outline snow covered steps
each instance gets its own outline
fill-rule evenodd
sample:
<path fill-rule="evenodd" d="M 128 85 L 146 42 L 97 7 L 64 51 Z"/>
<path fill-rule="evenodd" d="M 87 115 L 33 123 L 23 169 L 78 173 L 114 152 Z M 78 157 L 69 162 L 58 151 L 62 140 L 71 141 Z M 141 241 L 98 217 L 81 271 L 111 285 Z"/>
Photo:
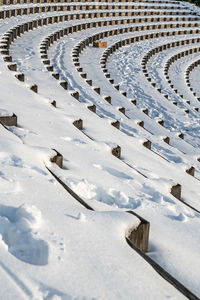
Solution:
<path fill-rule="evenodd" d="M 148 247 L 149 233 L 150 226 L 149 222 L 144 219 L 136 214 L 132 211 L 128 211 L 128 213 L 130 213 L 136 216 L 140 219 L 140 223 L 138 227 L 133 229 L 128 230 L 128 231 L 126 239 L 128 239 L 129 243 L 140 250 L 141 251 L 145 253 L 148 251 Z M 85 200 L 84 200 L 79 196 L 65 183 L 51 170 L 47 167 L 46 167 L 48 170 L 57 181 L 58 182 L 62 185 L 64 189 L 80 203 L 86 208 L 90 210 L 94 210 L 90 205 L 89 206 Z M 58 158 L 57 154 L 51 161 L 54 162 Z"/>
<path fill-rule="evenodd" d="M 149 222 L 144 219 L 134 212 L 132 211 L 125 212 L 131 214 L 139 218 L 140 222 L 139 226 L 135 229 L 131 230 L 131 227 L 127 233 L 126 240 L 129 246 L 141 256 L 156 272 L 189 299 L 194 300 L 198 300 L 198 297 L 194 294 L 182 284 L 178 280 L 172 276 L 158 264 L 152 259 L 148 255 L 144 254 L 148 251 L 148 246 L 149 232 L 150 226 Z M 57 181 L 62 185 L 64 189 L 86 208 L 93 211 L 95 210 L 82 199 L 73 191 L 72 191 L 70 187 L 59 178 L 53 171 L 46 167 L 47 169 Z"/>

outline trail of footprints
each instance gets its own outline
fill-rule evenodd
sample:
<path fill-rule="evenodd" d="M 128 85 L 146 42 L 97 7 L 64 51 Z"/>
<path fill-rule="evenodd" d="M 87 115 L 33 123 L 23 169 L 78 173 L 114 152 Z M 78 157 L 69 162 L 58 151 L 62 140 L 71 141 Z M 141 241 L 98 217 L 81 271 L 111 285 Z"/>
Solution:
<path fill-rule="evenodd" d="M 141 170 L 143 166 L 139 166 L 134 162 L 134 158 L 123 157 L 123 146 L 120 142 L 131 138 L 120 129 L 124 126 L 129 126 L 135 130 L 143 139 L 142 145 L 154 155 L 156 155 L 168 165 L 174 163 L 160 152 L 153 149 L 154 137 L 161 131 L 163 135 L 160 145 L 168 147 L 177 155 L 192 156 L 193 166 L 185 165 L 185 172 L 182 177 L 192 176 L 194 185 L 198 187 L 200 178 L 198 175 L 200 170 L 199 166 L 200 156 L 199 150 L 184 139 L 184 133 L 174 134 L 165 127 L 165 119 L 155 120 L 149 116 L 147 107 L 141 110 L 137 105 L 137 99 L 128 99 L 126 91 L 120 91 L 120 86 L 111 77 L 107 67 L 107 61 L 116 51 L 126 46 L 147 40 L 159 38 L 180 36 L 181 40 L 165 43 L 150 50 L 143 57 L 140 67 L 144 74 L 144 79 L 163 96 L 162 102 L 169 101 L 169 97 L 152 79 L 148 71 L 147 64 L 154 55 L 172 48 L 180 49 L 177 53 L 168 59 L 163 70 L 165 78 L 172 90 L 182 101 L 183 97 L 174 87 L 169 77 L 169 70 L 172 64 L 179 59 L 194 53 L 198 53 L 200 48 L 192 45 L 199 42 L 199 23 L 200 19 L 196 11 L 190 11 L 188 7 L 184 7 L 177 2 L 169 1 L 143 1 L 143 4 L 137 2 L 133 3 L 121 1 L 112 4 L 107 1 L 93 4 L 75 3 L 69 1 L 54 3 L 35 1 L 31 7 L 28 1 L 10 1 L 2 0 L 0 5 L 10 5 L 0 11 L 0 20 L 8 20 L 18 16 L 27 16 L 27 19 L 16 26 L 12 27 L 1 35 L 0 50 L 1 54 L 8 68 L 20 82 L 26 82 L 26 75 L 20 72 L 20 67 L 13 60 L 10 51 L 16 40 L 26 33 L 27 40 L 31 31 L 46 26 L 47 30 L 54 24 L 58 24 L 59 29 L 46 35 L 39 45 L 39 54 L 41 61 L 53 79 L 58 81 L 57 88 L 67 90 L 71 96 L 71 101 L 77 105 L 81 105 L 87 95 L 81 89 L 81 83 L 90 89 L 94 96 L 94 102 L 85 100 L 84 111 L 88 108 L 88 114 L 93 113 L 98 118 L 105 119 L 104 129 L 111 125 L 120 132 L 116 135 L 119 141 L 113 140 L 114 146 L 110 148 L 110 154 L 119 159 L 121 163 L 132 169 L 143 177 L 144 182 L 150 183 L 148 174 Z M 105 96 L 102 86 L 94 85 L 93 80 L 81 64 L 81 57 L 92 45 L 102 39 L 107 40 L 109 47 L 102 52 L 99 58 L 99 66 L 106 84 L 110 86 L 110 94 Z M 65 80 L 61 80 L 65 75 L 62 64 L 55 66 L 56 60 L 52 61 L 49 52 L 54 44 L 63 40 L 65 44 L 68 38 L 76 35 L 76 40 L 71 51 L 71 63 L 79 76 L 76 87 L 73 91 L 73 79 L 66 76 Z M 191 87 L 190 74 L 200 63 L 199 59 L 189 65 L 185 72 L 185 83 L 193 94 L 196 103 L 196 107 L 188 101 L 189 109 L 183 109 L 178 107 L 176 102 L 172 102 L 176 110 L 183 110 L 186 115 L 190 115 L 191 111 L 195 113 L 194 117 L 199 118 L 199 99 Z M 182 197 L 181 186 L 178 179 L 172 179 L 169 193 L 194 211 L 199 212 L 200 208 L 198 201 L 190 203 Z M 98 139 L 84 128 L 87 121 L 77 117 L 72 124 L 94 143 Z M 17 117 L 13 111 L 10 116 L 6 115 L 0 116 L 0 123 L 7 129 L 11 126 L 17 126 Z M 154 262 L 150 260 L 135 247 L 136 246 L 146 253 L 148 246 L 143 247 L 135 241 L 135 235 L 127 240 L 129 244 L 153 266 Z M 92 209 L 86 203 L 52 172 L 57 181 L 77 200 L 87 208 Z M 61 169 L 63 166 L 63 156 L 55 149 L 55 156 L 51 157 L 51 162 L 57 164 Z M 32 92 L 40 93 L 40 81 L 28 87 Z M 112 96 L 112 87 L 123 105 L 119 106 Z M 142 243 L 148 243 L 148 233 L 142 229 Z M 63 251 L 65 251 L 63 240 L 59 243 L 61 260 Z M 56 109 L 59 104 L 56 98 L 49 103 Z M 169 276 L 162 270 L 160 275 L 170 282 Z M 89 34 L 83 40 L 80 33 L 88 30 Z M 173 283 L 183 294 L 187 294 L 183 288 Z M 191 45 L 189 49 L 182 51 L 180 46 Z M 115 118 L 110 118 L 108 124 L 107 117 L 111 111 Z M 52 232 L 52 240 L 57 246 L 58 242 Z M 195 295 L 189 292 L 190 299 L 196 299 Z M 49 13 L 46 17 L 40 16 L 41 13 Z M 14 7 L 15 4 L 21 4 L 22 8 Z M 96 29 L 96 33 L 89 33 L 91 29 Z M 184 145 L 185 153 L 181 152 L 182 145 Z M 152 125 L 157 129 L 152 133 Z M 110 40 L 115 42 L 110 45 Z M 95 99 L 99 99 L 98 104 Z M 103 132 L 99 138 L 103 137 Z M 67 22 L 71 22 L 69 26 Z"/>

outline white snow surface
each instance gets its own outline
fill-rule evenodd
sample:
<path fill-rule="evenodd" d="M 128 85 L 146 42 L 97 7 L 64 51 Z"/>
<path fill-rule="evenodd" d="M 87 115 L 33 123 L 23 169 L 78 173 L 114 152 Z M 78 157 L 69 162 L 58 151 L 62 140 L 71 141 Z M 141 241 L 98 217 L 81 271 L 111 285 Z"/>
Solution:
<path fill-rule="evenodd" d="M 178 60 L 170 67 L 169 76 L 179 93 L 174 94 L 165 78 L 163 68 L 168 58 L 180 52 L 191 48 L 195 45 L 180 46 L 157 53 L 148 61 L 147 68 L 152 79 L 157 85 L 155 89 L 146 79 L 141 68 L 141 60 L 149 50 L 168 42 L 198 37 L 198 34 L 165 37 L 141 41 L 119 49 L 110 56 L 107 63 L 107 69 L 116 84 L 120 83 L 120 91 L 116 90 L 101 71 L 100 60 L 105 50 L 87 46 L 80 55 L 80 64 L 89 79 L 102 90 L 99 96 L 77 72 L 72 59 L 72 50 L 79 42 L 95 33 L 118 28 L 131 27 L 145 23 L 107 26 L 83 30 L 61 38 L 50 47 L 48 54 L 55 71 L 61 75 L 59 81 L 52 77 L 42 62 L 39 45 L 49 35 L 66 26 L 94 21 L 82 19 L 43 26 L 23 34 L 10 45 L 10 54 L 17 65 L 17 71 L 25 74 L 25 82 L 18 81 L 0 55 L 0 116 L 11 116 L 14 112 L 19 120 L 17 126 L 0 126 L 0 299 L 63 299 L 93 300 L 98 299 L 139 299 L 185 299 L 184 295 L 162 277 L 135 251 L 125 242 L 128 232 L 139 227 L 140 219 L 126 212 L 132 210 L 150 222 L 149 245 L 147 255 L 198 297 L 200 297 L 200 177 L 200 140 L 199 113 L 194 107 L 200 108 L 199 66 L 190 75 L 191 85 L 196 93 L 196 98 L 187 87 L 184 76 L 187 67 L 199 58 L 199 52 Z M 0 39 L 10 29 L 21 23 L 50 15 L 71 14 L 65 11 L 18 16 L 0 20 Z M 120 40 L 152 32 L 179 30 L 173 28 L 128 33 L 105 38 L 109 47 Z M 49 170 L 53 172 L 95 211 L 86 209 L 56 181 Z M 172 6 L 181 6 L 183 11 L 200 13 L 200 9 L 189 3 L 178 2 Z M 170 193 L 170 188 L 178 183 L 182 185 L 181 202 Z M 55 150 L 63 155 L 63 169 L 59 168 L 50 159 L 56 154 Z M 111 154 L 111 148 L 121 145 L 121 160 Z M 0 11 L 14 8 L 33 6 L 30 4 L 1 6 Z M 79 119 L 83 119 L 83 130 L 78 130 L 72 123 Z M 152 142 L 152 152 L 142 145 L 147 139 Z M 68 81 L 68 90 L 64 90 L 58 83 L 64 80 Z M 80 101 L 75 100 L 70 93 L 75 90 L 79 92 Z M 97 114 L 92 113 L 86 106 L 96 104 Z M 169 95 L 169 101 L 156 89 L 160 87 Z M 115 120 L 121 121 L 119 130 L 110 125 Z M 192 166 L 196 169 L 194 177 L 185 171 Z M 28 88 L 33 84 L 38 84 L 38 94 Z M 112 106 L 104 100 L 104 96 L 112 96 Z M 119 107 L 126 107 L 126 116 L 119 112 Z M 118 19 L 126 17 L 105 17 L 98 20 Z M 170 145 L 162 141 L 166 136 L 170 137 Z M 135 4 L 154 5 L 150 2 L 136 2 Z M 160 119 L 164 119 L 165 127 L 158 125 Z M 184 141 L 178 137 L 179 132 L 185 134 Z M 144 129 L 137 124 L 140 120 L 144 121 Z M 148 107 L 149 117 L 141 111 Z M 137 99 L 137 107 L 131 103 L 131 99 Z M 50 104 L 52 100 L 56 100 L 57 108 Z M 121 91 L 127 91 L 127 97 L 122 96 Z M 191 109 L 187 115 L 184 109 Z M 172 101 L 177 101 L 178 105 L 173 105 Z M 169 6 L 164 3 L 155 5 Z M 183 94 L 184 100 L 178 94 Z M 190 99 L 190 105 L 185 101 Z"/>

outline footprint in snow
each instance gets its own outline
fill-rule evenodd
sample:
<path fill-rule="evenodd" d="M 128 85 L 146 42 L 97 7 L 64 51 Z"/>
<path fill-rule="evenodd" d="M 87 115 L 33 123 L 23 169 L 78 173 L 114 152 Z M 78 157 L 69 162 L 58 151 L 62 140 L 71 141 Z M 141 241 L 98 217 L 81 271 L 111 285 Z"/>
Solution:
<path fill-rule="evenodd" d="M 186 222 L 188 219 L 186 215 L 182 213 L 178 214 L 177 216 L 175 215 L 167 215 L 168 218 L 172 220 L 177 221 Z"/>
<path fill-rule="evenodd" d="M 0 205 L 0 235 L 9 252 L 13 255 L 20 260 L 30 264 L 37 265 L 46 265 L 48 262 L 49 251 L 49 247 L 47 243 L 43 240 L 36 238 L 34 232 L 39 229 L 41 220 L 41 213 L 36 207 L 32 206 L 23 205 L 17 208 L 9 206 Z"/>
<path fill-rule="evenodd" d="M 61 238 L 57 237 L 56 233 L 52 232 L 51 234 L 51 238 L 52 242 L 54 245 L 54 246 L 57 250 L 57 256 L 58 260 L 63 260 L 63 256 L 65 251 L 65 243 L 63 238 Z"/>

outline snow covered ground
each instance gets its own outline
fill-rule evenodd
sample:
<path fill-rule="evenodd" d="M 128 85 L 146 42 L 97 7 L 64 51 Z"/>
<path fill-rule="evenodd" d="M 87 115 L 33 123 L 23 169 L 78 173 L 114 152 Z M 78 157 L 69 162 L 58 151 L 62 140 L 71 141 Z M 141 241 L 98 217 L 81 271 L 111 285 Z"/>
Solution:
<path fill-rule="evenodd" d="M 199 44 L 176 47 L 157 53 L 148 61 L 147 69 L 156 85 L 156 89 L 144 76 L 141 66 L 142 59 L 149 50 L 169 42 L 199 37 L 199 33 L 145 40 L 120 48 L 110 56 L 107 62 L 107 68 L 114 83 L 120 85 L 120 91 L 116 90 L 102 71 L 100 61 L 105 50 L 94 48 L 90 43 L 79 55 L 80 66 L 94 85 L 101 88 L 99 96 L 74 67 L 72 51 L 79 42 L 99 32 L 126 27 L 141 26 L 145 23 L 105 26 L 83 30 L 63 37 L 55 42 L 48 50 L 48 58 L 60 77 L 57 81 L 46 68 L 41 59 L 40 46 L 45 38 L 60 29 L 74 25 L 95 21 L 93 18 L 50 24 L 24 33 L 11 44 L 9 54 L 17 65 L 17 72 L 24 73 L 26 82 L 19 82 L 15 77 L 16 72 L 10 71 L 1 54 L 0 59 L 0 116 L 17 115 L 17 126 L 0 126 L 0 295 L 1 299 L 140 299 L 185 299 L 184 294 L 159 274 L 146 260 L 127 244 L 126 239 L 129 231 L 138 227 L 140 220 L 126 211 L 131 210 L 150 222 L 149 246 L 146 255 L 192 292 L 188 297 L 196 300 L 200 295 L 200 160 L 200 141 L 199 112 L 192 108 L 200 106 L 197 99 L 200 95 L 199 84 L 199 66 L 190 73 L 190 81 L 197 97 L 188 89 L 184 78 L 187 67 L 200 57 L 198 52 L 175 62 L 170 68 L 169 76 L 179 93 L 173 91 L 166 80 L 163 69 L 166 62 L 170 57 L 184 50 L 199 46 Z M 25 22 L 54 15 L 71 14 L 75 12 L 50 12 L 0 19 L 0 38 L 12 28 Z M 134 31 L 105 38 L 108 48 L 120 40 L 155 32 L 179 31 L 183 28 Z M 189 17 L 199 17 L 200 10 L 191 4 L 177 2 L 177 13 L 187 11 Z M 88 210 L 62 187 L 50 171 L 54 173 L 94 210 Z M 63 167 L 59 168 L 52 160 L 56 150 L 63 155 Z M 181 199 L 175 198 L 170 192 L 172 185 L 181 184 Z M 121 148 L 121 159 L 112 155 L 111 150 L 119 144 Z M 73 122 L 80 119 L 84 122 L 82 131 L 74 126 Z M 95 20 L 132 19 L 124 16 L 107 17 Z M 73 91 L 79 91 L 79 102 L 70 95 Z M 38 85 L 38 94 L 28 88 L 33 84 Z M 193 177 L 185 171 L 192 167 L 196 169 Z M 96 113 L 89 111 L 88 106 L 95 104 L 97 109 Z M 60 86 L 61 81 L 68 81 L 67 91 Z M 159 86 L 169 97 L 169 101 L 157 90 Z M 151 149 L 144 147 L 143 143 L 148 140 L 152 142 Z M 150 2 L 136 2 L 135 5 L 155 5 Z M 120 129 L 116 128 L 110 123 L 120 121 Z M 126 108 L 126 116 L 119 111 L 120 106 Z M 152 10 L 173 12 L 169 9 L 156 8 Z M 105 101 L 104 96 L 111 96 L 111 104 Z M 0 10 L 6 10 L 15 6 L 1 6 Z M 170 3 L 164 2 L 158 6 L 169 7 Z M 113 11 L 125 12 L 125 10 L 113 7 Z M 167 23 L 181 24 L 186 22 L 167 21 Z M 144 128 L 138 125 L 139 120 L 144 122 Z M 169 144 L 163 141 L 167 137 L 171 138 Z M 147 108 L 149 112 L 148 117 L 142 110 Z M 159 125 L 158 120 L 164 120 L 164 126 Z M 137 107 L 130 102 L 137 99 Z M 51 105 L 52 100 L 56 100 L 56 107 Z M 127 91 L 127 97 L 123 96 L 121 91 Z M 184 133 L 184 140 L 177 136 Z M 33 5 L 24 3 L 23 8 Z M 184 109 L 192 110 L 188 115 Z M 137 8 L 129 11 L 143 11 Z"/>

